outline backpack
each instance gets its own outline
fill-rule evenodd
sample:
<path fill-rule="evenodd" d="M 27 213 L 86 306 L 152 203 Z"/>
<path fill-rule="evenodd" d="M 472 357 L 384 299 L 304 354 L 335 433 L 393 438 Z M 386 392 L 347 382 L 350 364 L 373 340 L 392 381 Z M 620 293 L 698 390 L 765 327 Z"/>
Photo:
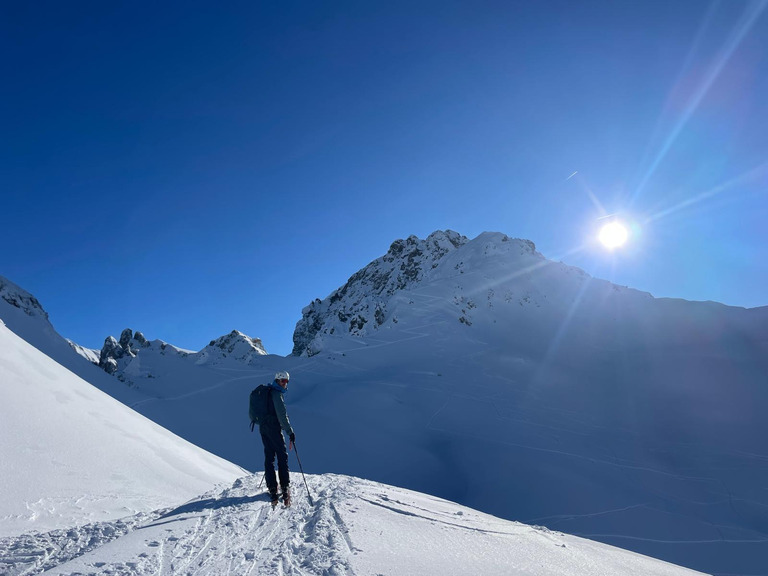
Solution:
<path fill-rule="evenodd" d="M 271 394 L 272 390 L 268 386 L 260 385 L 250 393 L 249 411 L 249 415 L 251 422 L 251 430 L 253 431 L 255 424 L 260 424 L 274 411 L 269 409 L 272 401 Z"/>

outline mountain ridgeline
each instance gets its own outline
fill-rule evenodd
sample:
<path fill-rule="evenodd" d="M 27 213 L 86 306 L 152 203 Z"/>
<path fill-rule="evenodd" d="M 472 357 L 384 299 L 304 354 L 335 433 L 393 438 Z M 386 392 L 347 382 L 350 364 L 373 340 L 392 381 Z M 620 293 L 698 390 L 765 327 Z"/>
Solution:
<path fill-rule="evenodd" d="M 312 356 L 321 350 L 324 335 L 350 335 L 363 337 L 374 333 L 385 324 L 398 324 L 397 308 L 398 296 L 424 283 L 465 273 L 464 259 L 448 257 L 462 253 L 462 248 L 470 242 L 468 238 L 450 230 L 433 232 L 424 241 L 414 236 L 394 241 L 386 254 L 372 262 L 349 278 L 347 282 L 324 300 L 317 299 L 302 311 L 302 318 L 295 328 L 293 354 Z M 537 252 L 533 243 L 527 240 L 512 239 L 502 234 L 491 235 L 506 251 L 529 255 L 541 262 L 544 257 Z M 467 261 L 465 269 L 472 269 L 474 263 Z M 464 323 L 468 323 L 464 308 Z"/>
<path fill-rule="evenodd" d="M 152 372 L 142 371 L 139 364 L 150 355 L 173 355 L 179 358 L 187 358 L 196 365 L 216 365 L 229 356 L 248 365 L 254 359 L 267 354 L 260 339 L 250 337 L 236 330 L 212 341 L 198 353 L 180 349 L 161 340 L 148 341 L 141 332 L 134 332 L 130 329 L 124 329 L 119 340 L 111 336 L 107 337 L 101 350 L 96 356 L 95 351 L 84 349 L 74 343 L 70 343 L 76 352 L 97 365 L 109 374 L 115 375 L 119 380 L 131 384 L 136 384 L 135 378 L 143 376 L 153 378 Z M 140 362 L 134 365 L 134 360 L 141 354 Z"/>
<path fill-rule="evenodd" d="M 354 273 L 342 287 L 306 306 L 294 332 L 292 356 L 269 356 L 259 340 L 236 331 L 215 340 L 199 352 L 185 351 L 128 329 L 98 352 L 71 346 L 55 332 L 32 296 L 6 287 L 0 307 L 7 326 L 82 377 L 190 442 L 248 469 L 261 469 L 245 412 L 245 400 L 254 385 L 268 381 L 277 369 L 293 374 L 286 400 L 307 471 L 348 474 L 432 494 L 496 515 L 574 533 L 711 573 L 760 574 L 768 554 L 768 384 L 768 307 L 745 309 L 715 303 L 663 298 L 594 278 L 578 268 L 546 259 L 531 242 L 488 231 L 471 240 L 453 231 L 437 231 L 422 240 L 414 236 L 393 242 L 386 254 Z"/>

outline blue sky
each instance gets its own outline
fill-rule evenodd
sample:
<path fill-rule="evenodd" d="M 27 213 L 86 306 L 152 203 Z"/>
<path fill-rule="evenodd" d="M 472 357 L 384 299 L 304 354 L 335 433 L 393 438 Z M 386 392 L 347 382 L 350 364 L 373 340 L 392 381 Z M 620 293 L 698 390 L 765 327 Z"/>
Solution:
<path fill-rule="evenodd" d="M 0 117 L 3 135 L 0 158 L 0 273 L 39 297 L 60 334 L 92 348 L 126 327 L 195 350 L 234 328 L 263 339 L 268 352 L 288 354 L 295 323 L 311 299 L 323 298 L 399 238 L 450 228 L 472 238 L 486 229 L 531 239 L 545 256 L 584 268 L 590 274 L 666 297 L 716 301 L 747 307 L 768 305 L 768 2 L 541 2 L 253 2 L 231 3 L 66 2 L 4 3 L 0 8 Z M 634 230 L 628 245 L 610 253 L 593 243 L 600 216 L 618 213 Z"/>

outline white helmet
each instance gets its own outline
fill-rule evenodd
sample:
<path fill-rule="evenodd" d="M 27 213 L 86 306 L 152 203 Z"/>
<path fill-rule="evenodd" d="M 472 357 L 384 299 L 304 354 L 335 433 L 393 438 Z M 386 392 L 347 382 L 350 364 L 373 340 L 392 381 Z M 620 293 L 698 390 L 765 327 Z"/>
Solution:
<path fill-rule="evenodd" d="M 275 374 L 275 381 L 286 380 L 286 381 L 290 380 L 290 376 L 288 372 L 286 371 L 280 371 Z"/>

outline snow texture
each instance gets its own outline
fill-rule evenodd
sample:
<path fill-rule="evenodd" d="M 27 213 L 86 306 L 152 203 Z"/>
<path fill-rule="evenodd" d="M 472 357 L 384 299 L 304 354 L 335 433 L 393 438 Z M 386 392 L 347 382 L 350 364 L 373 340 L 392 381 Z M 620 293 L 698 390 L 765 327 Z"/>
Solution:
<path fill-rule="evenodd" d="M 303 487 L 295 493 L 293 507 L 272 509 L 263 490 L 259 491 L 260 475 L 245 476 L 223 491 L 208 493 L 177 507 L 131 517 L 69 529 L 0 540 L 0 570 L 9 576 L 19 576 L 44 570 L 51 575 L 127 576 L 192 574 L 199 575 L 370 575 L 437 574 L 457 576 L 470 574 L 548 576 L 619 574 L 626 576 L 685 576 L 693 571 L 594 542 L 489 516 L 441 499 L 364 480 L 331 474 L 306 477 L 315 505 L 310 506 Z"/>
<path fill-rule="evenodd" d="M 230 482 L 243 473 L 240 468 L 188 443 L 95 388 L 25 342 L 4 326 L 0 326 L 0 452 L 2 464 L 0 468 L 0 536 L 16 535 L 33 530 L 45 531 L 70 527 L 81 523 L 116 519 L 134 513 L 150 511 L 198 494 L 219 482 Z"/>

